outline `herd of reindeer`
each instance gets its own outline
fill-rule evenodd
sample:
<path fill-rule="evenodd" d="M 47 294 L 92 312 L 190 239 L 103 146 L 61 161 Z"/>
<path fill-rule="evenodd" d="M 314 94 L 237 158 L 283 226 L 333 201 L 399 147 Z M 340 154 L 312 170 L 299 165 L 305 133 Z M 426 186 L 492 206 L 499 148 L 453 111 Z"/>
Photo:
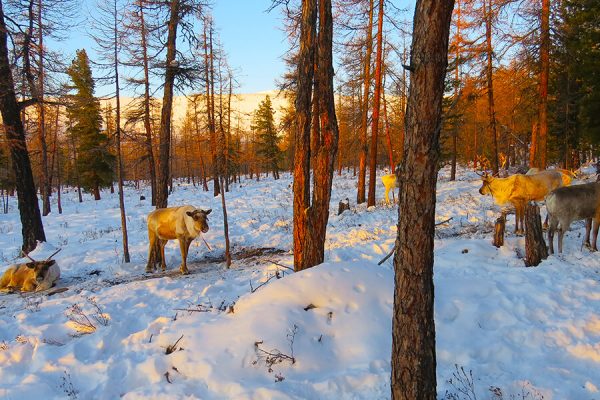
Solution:
<path fill-rule="evenodd" d="M 509 204 L 515 208 L 515 233 L 520 234 L 524 232 L 524 213 L 526 204 L 531 201 L 545 201 L 547 210 L 548 240 L 550 255 L 554 252 L 553 242 L 554 234 L 558 229 L 558 253 L 563 251 L 563 237 L 573 221 L 586 220 L 585 245 L 593 251 L 597 251 L 597 238 L 600 225 L 600 174 L 597 182 L 571 185 L 576 173 L 561 169 L 540 170 L 532 167 L 526 174 L 516 174 L 506 177 L 499 177 L 481 172 L 482 185 L 478 192 L 482 195 L 491 195 L 497 204 L 503 206 Z M 148 216 L 147 222 L 149 241 L 149 251 L 146 272 L 151 273 L 155 271 L 157 263 L 166 271 L 164 248 L 168 240 L 178 240 L 180 248 L 182 263 L 180 267 L 181 274 L 188 274 L 187 257 L 190 244 L 195 238 L 209 230 L 208 219 L 211 210 L 205 210 L 188 205 L 154 210 Z M 51 259 L 57 252 L 44 261 L 37 261 L 27 255 L 31 262 L 17 264 L 9 266 L 0 279 L 0 292 L 8 293 L 19 292 L 38 292 L 47 290 L 55 285 L 60 276 L 60 270 L 56 261 Z M 389 174 L 382 177 L 385 190 L 385 200 L 389 204 L 389 192 L 398 186 L 397 174 Z"/>

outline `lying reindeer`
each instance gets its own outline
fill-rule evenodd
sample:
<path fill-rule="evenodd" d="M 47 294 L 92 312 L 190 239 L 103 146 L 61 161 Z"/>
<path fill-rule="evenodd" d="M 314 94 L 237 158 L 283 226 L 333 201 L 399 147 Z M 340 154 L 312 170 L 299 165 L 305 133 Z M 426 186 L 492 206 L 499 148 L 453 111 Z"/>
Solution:
<path fill-rule="evenodd" d="M 555 231 L 559 225 L 558 244 L 558 252 L 562 253 L 563 246 L 562 244 L 564 233 L 569 230 L 570 225 L 573 221 L 578 220 L 586 219 L 586 227 L 585 244 L 590 247 L 590 232 L 592 229 L 592 220 L 594 225 L 591 245 L 592 251 L 597 251 L 597 238 L 600 225 L 600 182 L 589 183 L 558 188 L 550 193 L 546 200 L 546 204 L 547 210 L 550 216 L 550 222 L 548 231 L 549 253 L 554 253 L 553 240 Z"/>
<path fill-rule="evenodd" d="M 180 247 L 182 262 L 180 269 L 183 275 L 189 273 L 186 262 L 190 244 L 201 232 L 204 233 L 209 230 L 208 217 L 212 210 L 201 210 L 189 205 L 174 207 L 158 209 L 150 213 L 147 220 L 149 240 L 149 250 L 148 263 L 146 267 L 146 272 L 153 272 L 156 268 L 157 261 L 155 251 L 155 244 L 158 242 L 160 250 L 160 263 L 163 271 L 166 270 L 166 264 L 164 252 L 164 248 L 168 240 L 178 239 Z"/>
<path fill-rule="evenodd" d="M 30 292 L 34 291 L 37 292 L 49 289 L 53 286 L 60 277 L 60 269 L 55 260 L 51 258 L 60 251 L 60 249 L 43 261 L 37 261 L 25 254 L 32 262 L 17 264 L 9 267 L 4 273 L 0 279 L 0 292 L 11 293 L 15 291 Z"/>
<path fill-rule="evenodd" d="M 483 195 L 492 195 L 497 204 L 502 205 L 510 203 L 515 207 L 516 217 L 515 233 L 522 233 L 524 229 L 524 213 L 525 207 L 528 201 L 542 201 L 550 191 L 562 186 L 563 182 L 563 174 L 557 171 L 546 170 L 533 175 L 516 174 L 505 178 L 496 178 L 487 174 L 481 175 L 482 179 L 482 185 L 478 192 Z"/>

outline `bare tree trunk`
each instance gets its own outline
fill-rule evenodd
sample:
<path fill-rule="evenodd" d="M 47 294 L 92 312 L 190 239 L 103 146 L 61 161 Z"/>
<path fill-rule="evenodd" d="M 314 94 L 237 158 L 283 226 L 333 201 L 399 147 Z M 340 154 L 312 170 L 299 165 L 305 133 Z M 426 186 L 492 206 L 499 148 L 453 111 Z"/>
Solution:
<path fill-rule="evenodd" d="M 209 132 L 213 182 L 213 194 L 216 198 L 220 192 L 219 177 L 219 170 L 217 152 L 216 135 L 214 99 L 214 73 L 213 69 L 214 65 L 213 60 L 212 33 L 212 21 L 206 19 L 204 30 L 205 70 L 205 77 L 207 109 L 208 128 Z"/>
<path fill-rule="evenodd" d="M 540 214 L 539 207 L 529 201 L 525 208 L 525 246 L 526 250 L 525 263 L 527 267 L 540 265 L 541 261 L 548 257 L 548 250 L 544 239 Z"/>
<path fill-rule="evenodd" d="M 176 69 L 177 69 L 175 60 L 176 54 L 176 43 L 177 29 L 179 21 L 179 0 L 172 0 L 170 8 L 170 13 L 168 27 L 167 50 L 165 80 L 161 115 L 160 134 L 159 163 L 158 174 L 156 208 L 166 208 L 168 203 L 168 187 L 170 176 L 169 160 L 170 152 L 171 128 L 171 120 L 173 96 L 173 89 Z"/>
<path fill-rule="evenodd" d="M 297 87 L 295 103 L 296 109 L 296 125 L 293 182 L 293 225 L 294 247 L 294 264 L 296 272 L 310 267 L 305 247 L 305 240 L 309 235 L 309 225 L 308 214 L 310 210 L 310 147 L 311 117 L 311 104 L 315 56 L 317 5 L 315 0 L 304 0 L 302 4 L 300 34 L 300 45 L 298 57 L 297 80 Z"/>
<path fill-rule="evenodd" d="M 221 200 L 223 211 L 223 216 L 225 244 L 225 259 L 227 268 L 231 267 L 231 259 L 230 246 L 229 235 L 228 222 L 226 204 L 225 195 L 225 191 L 221 191 Z M 223 180 L 221 176 L 221 187 L 223 187 Z"/>
<path fill-rule="evenodd" d="M 383 0 L 379 0 L 378 19 L 378 29 L 375 72 L 375 83 L 372 118 L 371 131 L 370 161 L 369 166 L 369 184 L 367 206 L 374 206 L 376 202 L 375 194 L 377 158 L 377 151 L 379 120 L 380 106 L 382 86 L 382 63 L 383 41 L 383 19 L 384 13 Z"/>
<path fill-rule="evenodd" d="M 484 3 L 484 10 L 486 30 L 486 61 L 487 59 L 486 70 L 487 93 L 488 101 L 488 135 L 492 138 L 493 148 L 492 166 L 494 174 L 497 174 L 499 170 L 498 153 L 498 142 L 496 124 L 493 84 L 493 67 L 492 60 L 493 56 L 492 37 L 492 0 L 486 0 Z"/>
<path fill-rule="evenodd" d="M 412 71 L 406 121 L 406 142 L 404 148 L 404 156 L 399 175 L 400 189 L 398 221 L 397 251 L 394 258 L 395 282 L 391 365 L 391 399 L 436 399 L 436 371 L 433 276 L 436 187 L 439 153 L 439 138 L 441 126 L 442 101 L 447 60 L 449 29 L 454 0 L 418 0 L 415 9 L 410 67 Z"/>
<path fill-rule="evenodd" d="M 46 240 L 37 198 L 29 156 L 27 149 L 23 126 L 20 116 L 20 108 L 16 98 L 7 44 L 7 34 L 2 3 L 0 0 L 0 94 L 0 111 L 3 121 L 6 138 L 9 145 L 13 169 L 15 174 L 23 241 L 22 250 L 27 253 L 35 249 L 37 241 L 45 242 Z"/>
<path fill-rule="evenodd" d="M 124 200 L 123 170 L 123 166 L 121 146 L 121 115 L 120 96 L 119 65 L 118 51 L 119 45 L 118 18 L 117 1 L 112 2 L 114 7 L 113 12 L 114 53 L 115 92 L 116 100 L 116 137 L 117 167 L 118 193 L 121 222 L 123 253 L 124 263 L 130 263 L 130 257 L 128 247 L 128 237 L 126 216 Z"/>
<path fill-rule="evenodd" d="M 538 168 L 545 169 L 547 165 L 547 143 L 548 121 L 547 115 L 548 103 L 548 89 L 549 67 L 550 39 L 550 29 L 549 25 L 550 7 L 550 0 L 542 0 L 541 18 L 540 47 L 540 62 L 541 66 L 540 73 L 539 98 L 539 124 L 538 141 L 539 145 Z"/>
<path fill-rule="evenodd" d="M 368 151 L 368 139 L 367 135 L 368 125 L 369 96 L 370 88 L 371 74 L 370 69 L 371 65 L 372 43 L 373 16 L 374 12 L 374 1 L 370 0 L 369 11 L 369 22 L 367 28 L 367 33 L 365 42 L 366 50 L 364 65 L 364 74 L 363 78 L 364 82 L 362 112 L 360 135 L 358 183 L 357 200 L 357 204 L 365 203 L 366 199 L 365 193 L 366 177 L 366 163 Z"/>
<path fill-rule="evenodd" d="M 139 25 L 141 43 L 143 68 L 144 70 L 144 115 L 143 117 L 145 133 L 145 147 L 148 165 L 148 170 L 150 175 L 151 195 L 151 205 L 156 206 L 156 193 L 157 187 L 156 166 L 153 147 L 152 132 L 152 128 L 150 118 L 150 99 L 149 66 L 147 43 L 147 32 L 144 13 L 143 0 L 137 0 L 136 4 L 138 8 L 140 19 L 140 27 Z"/>

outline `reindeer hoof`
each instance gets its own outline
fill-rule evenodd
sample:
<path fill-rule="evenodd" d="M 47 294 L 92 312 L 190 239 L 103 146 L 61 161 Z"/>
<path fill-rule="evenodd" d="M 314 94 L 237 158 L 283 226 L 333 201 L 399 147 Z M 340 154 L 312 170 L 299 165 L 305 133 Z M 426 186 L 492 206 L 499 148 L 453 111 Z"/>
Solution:
<path fill-rule="evenodd" d="M 189 273 L 189 271 L 186 266 L 184 269 L 184 267 L 180 267 L 180 272 L 181 270 L 182 275 L 188 275 Z"/>

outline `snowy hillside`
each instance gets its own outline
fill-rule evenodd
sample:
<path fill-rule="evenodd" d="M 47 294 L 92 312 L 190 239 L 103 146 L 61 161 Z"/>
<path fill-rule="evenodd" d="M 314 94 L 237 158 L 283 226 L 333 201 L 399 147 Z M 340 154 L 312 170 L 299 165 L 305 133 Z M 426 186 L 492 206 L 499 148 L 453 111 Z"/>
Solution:
<path fill-rule="evenodd" d="M 132 263 L 123 264 L 117 194 L 103 193 L 103 199 L 95 203 L 89 195 L 80 205 L 73 190 L 63 193 L 63 215 L 54 212 L 43 219 L 48 241 L 31 254 L 40 260 L 62 247 L 56 258 L 63 272 L 58 286 L 69 290 L 52 296 L 0 294 L 0 398 L 5 399 L 149 399 L 389 399 L 393 270 L 391 259 L 379 267 L 377 263 L 393 248 L 396 233 L 397 207 L 380 204 L 372 208 L 354 205 L 356 179 L 350 175 L 335 176 L 326 248 L 326 263 L 298 274 L 292 273 L 292 198 L 290 174 L 278 180 L 243 181 L 226 194 L 234 262 L 230 270 L 224 267 L 221 199 L 181 182 L 169 199 L 170 205 L 190 204 L 213 209 L 205 238 L 212 251 L 199 239 L 193 242 L 188 259 L 191 275 L 179 275 L 180 251 L 176 242 L 167 244 L 167 273 L 144 274 L 147 253 L 146 215 L 152 210 L 148 190 L 125 189 Z M 525 268 L 520 256 L 524 251 L 524 238 L 513 236 L 514 217 L 508 219 L 506 245 L 499 250 L 491 245 L 493 222 L 500 211 L 491 198 L 478 195 L 479 177 L 462 169 L 458 181 L 448 182 L 448 170 L 441 170 L 438 186 L 437 221 L 452 219 L 436 228 L 435 291 L 438 393 L 439 399 L 600 399 L 600 257 L 581 247 L 584 223 L 574 223 L 565 240 L 565 254 L 551 257 L 536 268 Z M 15 199 L 10 199 L 10 213 L 0 215 L 0 273 L 18 258 L 21 228 Z M 351 210 L 336 216 L 338 200 L 351 198 Z M 378 199 L 383 199 L 383 188 L 378 182 Z"/>

